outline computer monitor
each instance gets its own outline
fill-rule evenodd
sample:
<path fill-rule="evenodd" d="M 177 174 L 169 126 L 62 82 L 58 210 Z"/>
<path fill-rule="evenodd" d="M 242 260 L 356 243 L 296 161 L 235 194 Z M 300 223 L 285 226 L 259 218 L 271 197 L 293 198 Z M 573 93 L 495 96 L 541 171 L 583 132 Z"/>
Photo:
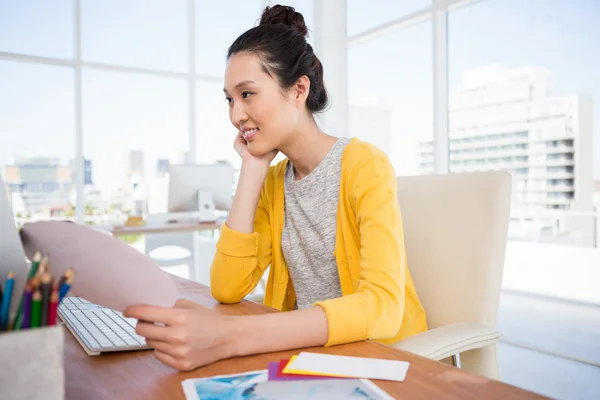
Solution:
<path fill-rule="evenodd" d="M 169 165 L 168 213 L 182 212 L 193 213 L 200 213 L 200 219 L 205 220 L 216 219 L 215 210 L 221 210 L 228 211 L 232 204 L 234 177 L 235 169 L 230 163 L 216 163 L 214 164 L 179 164 Z"/>
<path fill-rule="evenodd" d="M 11 301 L 10 314 L 12 316 L 18 307 L 19 298 L 23 291 L 26 281 L 28 270 L 28 266 L 25 254 L 10 204 L 9 204 L 4 181 L 0 173 L 0 282 L 3 284 L 11 271 L 15 274 Z"/>

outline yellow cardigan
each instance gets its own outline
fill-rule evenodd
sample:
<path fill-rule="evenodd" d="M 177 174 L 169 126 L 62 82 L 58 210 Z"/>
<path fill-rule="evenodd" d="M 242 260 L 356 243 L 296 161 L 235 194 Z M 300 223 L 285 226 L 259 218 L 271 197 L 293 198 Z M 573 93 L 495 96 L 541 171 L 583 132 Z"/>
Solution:
<path fill-rule="evenodd" d="M 384 343 L 392 343 L 427 329 L 426 316 L 417 294 L 407 265 L 400 208 L 397 199 L 397 183 L 394 170 L 387 156 L 377 148 L 354 138 L 346 147 L 342 156 L 342 167 L 339 199 L 336 218 L 336 236 L 335 255 L 339 273 L 342 297 L 315 303 L 324 309 L 327 315 L 329 332 L 327 346 L 369 339 L 376 339 Z M 261 193 L 254 221 L 254 233 L 246 234 L 231 229 L 224 223 L 217 245 L 217 249 L 211 269 L 211 291 L 214 298 L 221 303 L 237 303 L 255 288 L 267 267 L 271 266 L 265 294 L 264 304 L 283 311 L 291 310 L 295 303 L 295 294 L 281 248 L 281 238 L 284 222 L 284 175 L 287 159 L 270 168 Z"/>

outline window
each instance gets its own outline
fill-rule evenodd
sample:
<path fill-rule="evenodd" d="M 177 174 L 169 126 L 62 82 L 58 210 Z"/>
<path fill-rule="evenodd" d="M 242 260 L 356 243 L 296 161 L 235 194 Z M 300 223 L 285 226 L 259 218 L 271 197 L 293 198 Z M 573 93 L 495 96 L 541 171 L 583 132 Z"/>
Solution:
<path fill-rule="evenodd" d="M 187 71 L 187 54 L 188 44 L 187 25 L 187 2 L 183 0 L 147 0 L 143 2 L 129 0 L 81 0 L 82 57 L 84 61 L 107 64 L 182 72 Z"/>
<path fill-rule="evenodd" d="M 50 2 L 41 2 L 34 0 L 21 0 L 17 1 L 0 1 L 0 51 L 66 59 L 73 57 L 73 35 L 74 27 L 73 0 L 57 0 Z"/>
<path fill-rule="evenodd" d="M 348 60 L 350 135 L 372 143 L 387 152 L 398 175 L 409 175 L 433 172 L 433 153 L 425 154 L 419 150 L 424 145 L 432 148 L 432 76 L 431 23 L 426 22 L 349 49 Z"/>
<path fill-rule="evenodd" d="M 0 171 L 8 187 L 9 197 L 13 210 L 19 222 L 54 217 L 74 217 L 75 195 L 75 149 L 73 72 L 72 68 L 40 65 L 18 62 L 0 61 L 0 143 Z"/>
<path fill-rule="evenodd" d="M 258 24 L 261 14 L 262 1 L 252 0 L 230 0 L 226 1 L 196 0 L 196 70 L 197 74 L 219 77 L 223 76 L 228 48 L 239 35 Z"/>
<path fill-rule="evenodd" d="M 120 219 L 125 214 L 140 215 L 148 211 L 157 212 L 166 212 L 167 190 L 164 177 L 165 164 L 186 162 L 189 141 L 187 90 L 187 82 L 182 79 L 152 77 L 144 75 L 83 69 L 83 156 L 91 162 L 94 186 L 87 188 L 93 193 L 86 193 L 86 222 L 97 221 L 107 223 L 112 219 Z"/>
<path fill-rule="evenodd" d="M 499 145 L 517 144 L 518 149 L 511 150 L 517 158 L 520 173 L 512 177 L 516 182 L 533 177 L 541 183 L 540 190 L 545 190 L 547 179 L 574 179 L 574 196 L 560 196 L 561 208 L 582 213 L 590 213 L 586 222 L 582 216 L 576 222 L 563 225 L 563 230 L 550 239 L 542 230 L 535 237 L 546 242 L 595 246 L 596 234 L 592 216 L 594 209 L 594 176 L 600 175 L 600 159 L 597 155 L 599 143 L 593 140 L 593 120 L 600 120 L 600 80 L 596 79 L 600 66 L 600 59 L 594 56 L 600 29 L 593 15 L 597 14 L 597 6 L 592 2 L 581 0 L 567 3 L 558 1 L 535 0 L 524 2 L 517 0 L 485 0 L 449 13 L 448 21 L 449 61 L 449 133 L 451 138 L 455 136 L 494 134 L 501 130 L 511 136 L 499 139 Z M 544 200 L 549 197 L 545 192 L 536 204 L 517 201 L 513 202 L 512 212 L 539 212 L 548 208 L 557 209 L 556 204 Z M 478 125 L 478 115 L 485 112 L 493 117 L 493 123 Z M 450 158 L 457 156 L 451 152 Z"/>
<path fill-rule="evenodd" d="M 233 148 L 233 143 L 238 131 L 231 123 L 229 117 L 229 109 L 223 91 L 223 85 L 215 83 L 198 81 L 196 87 L 197 108 L 196 112 L 197 118 L 197 163 L 210 163 L 222 160 L 228 161 L 238 168 L 241 162 L 240 158 Z"/>
<path fill-rule="evenodd" d="M 430 5 L 433 0 L 404 0 L 400 1 L 396 0 L 347 0 L 347 32 L 350 37 L 362 32 L 368 30 L 424 8 Z"/>

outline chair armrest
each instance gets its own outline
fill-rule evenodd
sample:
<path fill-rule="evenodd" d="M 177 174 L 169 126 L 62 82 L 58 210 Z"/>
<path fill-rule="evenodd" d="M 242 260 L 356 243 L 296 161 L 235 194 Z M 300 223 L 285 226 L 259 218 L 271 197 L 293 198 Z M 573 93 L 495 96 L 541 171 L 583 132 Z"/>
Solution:
<path fill-rule="evenodd" d="M 456 354 L 470 350 L 485 347 L 489 345 L 496 344 L 502 334 L 498 331 L 482 324 L 474 323 L 457 323 L 429 330 L 409 337 L 391 345 L 392 347 L 403 350 L 436 360 L 441 360 Z"/>
<path fill-rule="evenodd" d="M 254 294 L 251 293 L 246 296 L 245 299 L 246 300 L 262 304 L 264 303 L 264 293 L 260 293 Z"/>

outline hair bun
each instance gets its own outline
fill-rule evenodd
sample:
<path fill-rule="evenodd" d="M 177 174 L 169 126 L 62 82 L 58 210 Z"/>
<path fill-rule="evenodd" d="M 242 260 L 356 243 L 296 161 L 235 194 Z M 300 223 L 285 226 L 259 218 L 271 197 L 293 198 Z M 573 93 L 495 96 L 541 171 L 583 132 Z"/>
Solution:
<path fill-rule="evenodd" d="M 303 15 L 290 6 L 275 5 L 271 7 L 267 6 L 263 12 L 260 22 L 260 25 L 265 25 L 282 23 L 289 26 L 305 37 L 308 35 L 308 29 L 305 23 Z"/>

